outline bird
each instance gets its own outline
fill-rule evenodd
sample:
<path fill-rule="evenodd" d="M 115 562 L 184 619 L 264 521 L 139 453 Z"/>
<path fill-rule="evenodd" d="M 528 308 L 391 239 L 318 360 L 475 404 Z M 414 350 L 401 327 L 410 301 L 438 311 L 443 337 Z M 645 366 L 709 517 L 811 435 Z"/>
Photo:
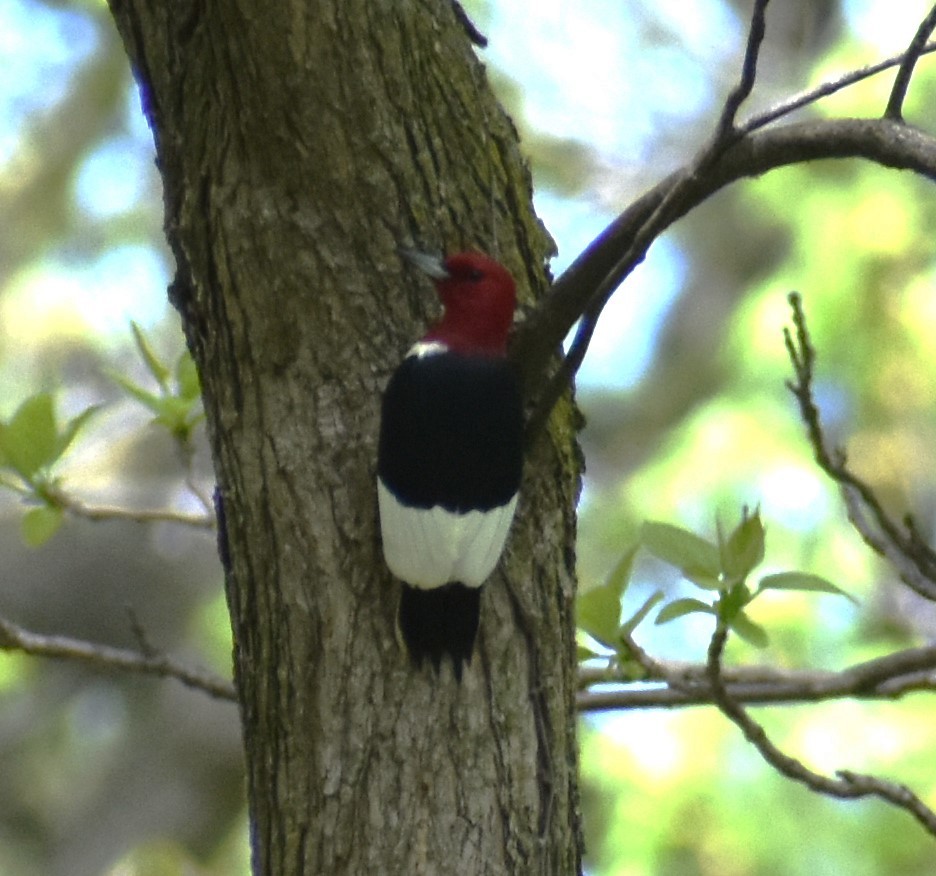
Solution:
<path fill-rule="evenodd" d="M 377 465 L 377 495 L 383 554 L 391 573 L 402 582 L 397 624 L 411 659 L 419 668 L 427 658 L 438 673 L 444 656 L 450 657 L 456 681 L 461 682 L 464 664 L 470 664 L 479 625 L 481 588 L 501 558 L 517 506 L 523 466 L 523 409 L 517 375 L 507 357 L 507 344 L 516 306 L 515 280 L 503 265 L 481 252 L 460 252 L 443 257 L 402 249 L 403 255 L 433 281 L 444 311 L 440 319 L 412 346 L 390 378 L 382 399 Z"/>

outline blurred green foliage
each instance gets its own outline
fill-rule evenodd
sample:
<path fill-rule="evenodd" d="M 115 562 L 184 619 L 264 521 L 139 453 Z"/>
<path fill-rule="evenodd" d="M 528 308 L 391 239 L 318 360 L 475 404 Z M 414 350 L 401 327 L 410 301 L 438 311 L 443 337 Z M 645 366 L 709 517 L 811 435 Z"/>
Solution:
<path fill-rule="evenodd" d="M 756 506 L 770 536 L 761 596 L 746 612 L 770 637 L 762 651 L 732 639 L 728 662 L 831 670 L 930 639 L 936 631 L 936 610 L 902 589 L 895 572 L 876 558 L 849 526 L 837 489 L 820 477 L 785 381 L 792 376 L 781 332 L 790 319 L 785 296 L 794 288 L 802 293 L 818 358 L 816 391 L 829 441 L 846 449 L 851 467 L 872 484 L 892 515 L 913 512 L 924 534 L 936 534 L 936 409 L 932 232 L 936 209 L 930 182 L 856 162 L 826 162 L 779 170 L 718 196 L 700 211 L 701 237 L 694 237 L 694 217 L 675 231 L 699 275 L 726 280 L 726 266 L 708 260 L 727 260 L 740 270 L 734 304 L 723 308 L 724 293 L 697 282 L 674 307 L 669 319 L 678 323 L 687 293 L 713 299 L 709 317 L 721 326 L 699 330 L 709 342 L 704 349 L 669 346 L 683 366 L 711 376 L 687 404 L 671 399 L 673 372 L 658 359 L 640 387 L 626 394 L 580 393 L 582 406 L 599 431 L 583 438 L 602 475 L 590 483 L 582 516 L 579 561 L 586 601 L 620 553 L 640 537 L 642 519 L 674 520 L 693 532 L 711 531 L 713 518 L 729 519 L 742 506 Z M 906 815 L 877 802 L 845 803 L 823 799 L 771 772 L 728 722 L 711 709 L 590 716 L 582 721 L 583 792 L 591 874 L 857 874 L 929 874 L 936 865 L 936 844 Z M 936 805 L 936 778 L 926 754 L 936 743 L 933 706 L 922 693 L 899 703 L 840 703 L 754 710 L 776 743 L 818 770 L 855 769 L 897 778 Z M 698 597 L 707 575 L 722 576 L 716 542 L 696 543 L 679 534 L 675 553 L 657 545 L 668 566 L 637 557 L 620 616 L 626 617 L 651 594 L 661 594 L 669 617 L 689 608 L 703 612 L 695 624 L 638 627 L 634 637 L 654 656 L 703 662 L 712 625 L 710 601 Z M 884 76 L 819 109 L 867 115 L 883 108 L 891 81 Z M 907 117 L 930 129 L 936 76 L 925 63 L 914 81 Z M 776 586 L 823 590 L 829 582 L 861 597 L 860 609 L 845 600 L 771 594 Z M 844 41 L 834 60 L 817 63 L 826 75 L 868 61 L 860 46 Z M 635 407 L 617 423 L 605 412 L 614 404 Z M 705 306 L 687 310 L 687 319 L 706 320 Z M 766 234 L 760 260 L 748 247 Z M 783 569 L 805 570 L 807 576 L 775 577 Z M 672 336 L 691 346 L 689 332 Z"/>
<path fill-rule="evenodd" d="M 730 630 L 755 647 L 765 648 L 770 640 L 767 631 L 749 617 L 747 609 L 759 595 L 769 591 L 794 591 L 849 596 L 843 590 L 820 576 L 808 572 L 794 571 L 777 572 L 763 576 L 753 590 L 746 581 L 765 558 L 765 531 L 758 512 L 750 513 L 744 508 L 739 522 L 727 536 L 717 526 L 717 544 L 681 527 L 666 523 L 646 521 L 641 528 L 639 545 L 658 559 L 678 570 L 683 579 L 700 589 L 707 597 L 691 596 L 666 601 L 656 616 L 656 624 L 661 625 L 692 614 L 700 614 L 719 619 Z M 630 582 L 637 546 L 627 549 L 604 584 L 585 591 L 578 596 L 576 608 L 578 625 L 581 630 L 627 665 L 632 657 L 630 639 L 639 625 L 665 596 L 661 590 L 654 591 L 626 621 L 622 615 L 622 600 Z M 602 655 L 582 645 L 579 658 L 587 662 Z"/>
<path fill-rule="evenodd" d="M 657 656 L 702 661 L 718 598 L 735 587 L 735 614 L 770 637 L 765 649 L 732 638 L 726 661 L 834 669 L 934 635 L 936 613 L 907 596 L 849 528 L 836 492 L 817 472 L 784 382 L 790 375 L 782 338 L 790 289 L 801 291 L 819 358 L 816 390 L 830 440 L 847 446 L 851 463 L 897 514 L 913 509 L 922 532 L 936 532 L 934 473 L 936 370 L 932 232 L 936 210 L 931 184 L 852 161 L 787 168 L 721 193 L 666 236 L 683 265 L 680 293 L 652 327 L 651 360 L 635 385 L 580 388 L 588 471 L 580 528 L 581 622 L 598 644 L 615 651 L 628 634 Z M 172 268 L 162 240 L 161 192 L 125 57 L 103 3 L 18 0 L 35 26 L 49 14 L 76 51 L 64 73 L 42 67 L 43 78 L 62 77 L 58 97 L 30 110 L 0 171 L 0 410 L 0 455 L 5 481 L 33 505 L 9 504 L 0 525 L 7 574 L 0 610 L 42 629 L 137 646 L 122 607 L 131 604 L 158 645 L 230 672 L 230 633 L 212 539 L 155 526 L 68 524 L 39 552 L 21 548 L 18 527 L 36 545 L 62 525 L 57 478 L 120 503 L 171 504 L 184 491 L 179 442 L 197 454 L 193 476 L 210 485 L 195 373 L 163 294 L 120 272 L 114 301 L 136 301 L 131 331 L 88 332 L 104 310 L 101 270 L 108 258 L 144 251 L 168 275 Z M 235 710 L 157 681 L 113 679 L 0 653 L 0 872 L 26 876 L 234 876 L 248 871 L 239 737 Z M 581 722 L 583 808 L 592 876 L 759 876 L 925 874 L 933 872 L 936 847 L 908 817 L 874 801 L 837 804 L 776 777 L 714 709 L 585 717 Z M 606 155 L 577 135 L 543 131 L 524 117 L 524 85 L 495 70 L 492 80 L 523 134 L 538 188 L 563 200 L 567 214 L 611 215 L 693 152 L 734 72 L 731 64 L 680 80 L 675 57 L 693 55 L 690 6 L 669 17 L 663 5 L 641 0 L 627 7 L 635 28 L 630 53 L 614 62 L 673 91 L 708 95 L 682 117 L 658 101 L 639 116 L 611 106 L 616 123 L 643 132 L 634 155 Z M 899 703 L 840 703 L 756 710 L 776 742 L 818 769 L 850 768 L 896 776 L 936 805 L 934 708 L 920 695 Z M 772 3 L 759 91 L 776 98 L 876 57 L 849 33 L 839 0 Z M 881 111 L 891 81 L 885 75 L 846 91 L 812 111 L 864 115 Z M 931 128 L 936 84 L 931 62 L 922 62 L 907 103 L 907 118 Z M 82 310 L 61 293 L 67 279 L 87 275 L 93 304 Z M 777 589 L 825 589 L 827 581 L 861 597 L 861 604 Z M 740 507 L 759 508 L 723 538 L 712 521 L 736 519 Z M 498 4 L 464 4 L 485 32 Z M 698 609 L 667 625 L 648 622 L 680 604 Z M 749 3 L 715 4 L 741 21 Z M 757 568 L 762 589 L 738 589 Z M 83 425 L 81 445 L 59 461 Z"/>
<path fill-rule="evenodd" d="M 97 406 L 90 406 L 63 424 L 59 424 L 52 395 L 41 392 L 23 401 L 12 416 L 7 421 L 0 421 L 0 485 L 21 495 L 36 505 L 23 515 L 21 526 L 24 539 L 30 546 L 38 547 L 50 538 L 62 523 L 63 510 L 56 496 L 58 482 L 51 470 L 71 444 L 81 427 L 97 410 Z"/>
<path fill-rule="evenodd" d="M 159 391 L 154 393 L 125 375 L 115 371 L 110 372 L 110 376 L 127 394 L 145 407 L 154 415 L 152 422 L 165 428 L 178 443 L 186 447 L 193 439 L 194 428 L 205 419 L 201 407 L 200 385 L 195 364 L 188 350 L 184 350 L 178 357 L 175 365 L 171 366 L 162 360 L 143 331 L 137 323 L 132 322 L 131 327 L 135 345 L 150 375 L 157 383 Z"/>

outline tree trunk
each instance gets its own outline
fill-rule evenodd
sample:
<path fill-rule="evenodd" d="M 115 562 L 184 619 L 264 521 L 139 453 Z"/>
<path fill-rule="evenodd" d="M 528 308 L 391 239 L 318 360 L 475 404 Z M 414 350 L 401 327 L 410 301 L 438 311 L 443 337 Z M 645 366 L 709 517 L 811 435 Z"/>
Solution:
<path fill-rule="evenodd" d="M 505 560 L 484 590 L 478 650 L 459 687 L 448 668 L 414 670 L 396 637 L 398 586 L 381 562 L 374 475 L 379 398 L 390 372 L 436 311 L 433 291 L 397 258 L 397 245 L 488 250 L 514 271 L 526 310 L 546 287 L 544 260 L 551 244 L 532 213 L 528 173 L 518 151 L 516 132 L 495 101 L 451 4 L 442 0 L 294 0 L 278 3 L 195 0 L 111 0 L 112 11 L 133 64 L 154 134 L 165 188 L 167 234 L 179 268 L 171 292 L 199 367 L 219 489 L 219 518 L 247 762 L 255 874 L 572 874 L 581 870 L 574 709 L 573 543 L 578 464 L 571 407 L 564 402 L 526 462 L 520 509 Z"/>

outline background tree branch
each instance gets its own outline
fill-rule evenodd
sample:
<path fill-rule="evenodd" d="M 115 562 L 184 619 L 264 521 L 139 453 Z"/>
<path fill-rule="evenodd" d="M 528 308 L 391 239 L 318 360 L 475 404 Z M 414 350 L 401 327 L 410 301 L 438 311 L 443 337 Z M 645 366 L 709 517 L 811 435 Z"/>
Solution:
<path fill-rule="evenodd" d="M 936 690 L 936 645 L 927 645 L 898 652 L 856 664 L 839 671 L 807 670 L 785 670 L 761 666 L 727 666 L 720 671 L 723 684 L 733 700 L 749 705 L 766 705 L 817 702 L 845 698 L 864 700 L 898 699 L 910 693 Z M 714 694 L 705 664 L 652 659 L 640 661 L 646 666 L 646 673 L 639 679 L 628 678 L 613 669 L 585 667 L 580 670 L 580 684 L 587 688 L 577 694 L 577 706 L 581 713 L 623 708 L 669 708 L 715 704 Z"/>
<path fill-rule="evenodd" d="M 900 64 L 884 113 L 884 117 L 896 120 L 902 120 L 903 116 L 902 111 L 904 99 L 909 88 L 915 65 L 925 49 L 927 42 L 936 25 L 936 5 L 934 5 L 919 26 Z"/>
<path fill-rule="evenodd" d="M 769 0 L 755 0 L 739 81 L 725 100 L 712 139 L 687 166 L 671 174 L 634 203 L 598 236 L 554 284 L 548 296 L 517 330 L 511 352 L 535 402 L 527 427 L 528 442 L 537 436 L 553 406 L 582 363 L 604 304 L 643 259 L 652 243 L 667 227 L 731 182 L 800 161 L 828 158 L 860 157 L 887 166 L 914 171 L 936 179 L 936 139 L 917 130 L 910 146 L 904 141 L 900 109 L 918 57 L 934 48 L 926 42 L 936 24 L 936 7 L 925 17 L 908 49 L 898 57 L 853 72 L 758 115 L 739 126 L 734 122 L 738 110 L 755 85 L 758 54 L 766 32 L 765 14 Z M 860 120 L 839 120 L 802 123 L 762 133 L 751 140 L 753 132 L 787 114 L 890 67 L 899 62 L 899 71 L 881 122 L 896 122 L 898 127 L 876 126 L 872 131 L 861 125 L 863 143 L 848 137 L 850 148 L 843 149 L 841 122 L 856 122 Z M 546 364 L 578 319 L 582 320 L 568 353 L 550 376 Z"/>
<path fill-rule="evenodd" d="M 936 815 L 908 786 L 870 775 L 840 769 L 834 778 L 817 773 L 781 750 L 745 709 L 745 704 L 763 705 L 796 702 L 814 702 L 845 697 L 856 699 L 897 699 L 912 691 L 936 691 L 936 646 L 930 645 L 906 650 L 857 664 L 837 673 L 808 670 L 782 671 L 759 667 L 723 668 L 722 660 L 729 629 L 719 609 L 720 599 L 713 609 L 718 618 L 704 665 L 664 662 L 652 657 L 627 635 L 624 650 L 643 671 L 628 678 L 622 673 L 585 670 L 579 675 L 582 686 L 638 680 L 641 686 L 605 691 L 589 689 L 578 693 L 577 705 L 581 712 L 630 707 L 667 707 L 713 704 L 740 729 L 772 768 L 816 792 L 843 800 L 875 796 L 910 813 L 927 832 L 936 837 Z M 933 574 L 934 553 L 908 516 L 903 533 L 889 517 L 871 487 L 847 469 L 844 452 L 828 450 L 812 388 L 816 357 L 799 294 L 789 294 L 795 329 L 784 328 L 784 340 L 796 379 L 786 384 L 797 400 L 818 465 L 841 489 L 853 524 L 867 544 L 892 563 L 908 586 L 925 598 L 932 599 L 936 578 Z M 647 688 L 646 683 L 662 685 Z"/>
<path fill-rule="evenodd" d="M 135 650 L 120 648 L 59 635 L 48 635 L 30 631 L 0 616 L 0 650 L 88 665 L 96 670 L 128 672 L 178 680 L 186 686 L 218 699 L 236 701 L 234 684 L 211 673 L 187 666 L 172 658 L 148 647 Z"/>
<path fill-rule="evenodd" d="M 815 103 L 848 87 L 894 67 L 902 65 L 907 57 L 906 51 L 884 60 L 850 71 L 782 101 L 776 105 L 750 117 L 738 127 L 738 132 L 743 135 L 764 127 L 781 118 Z M 931 42 L 926 44 L 920 54 L 922 56 L 936 51 L 936 43 Z"/>
<path fill-rule="evenodd" d="M 421 835 L 455 837 L 468 824 L 486 838 L 501 829 L 509 856 L 526 863 L 542 851 L 546 870 L 576 843 L 573 696 L 580 710 L 735 704 L 744 722 L 745 705 L 895 698 L 936 687 L 936 660 L 927 645 L 832 671 L 739 666 L 686 663 L 658 660 L 631 641 L 610 669 L 582 668 L 577 696 L 571 654 L 572 544 L 550 555 L 558 532 L 572 532 L 575 484 L 567 479 L 561 512 L 533 492 L 489 607 L 494 615 L 477 662 L 489 696 L 506 677 L 529 695 L 505 694 L 486 710 L 423 696 L 418 678 L 393 671 L 391 584 L 373 573 L 373 521 L 367 516 L 368 450 L 345 440 L 333 460 L 329 438 L 372 434 L 373 406 L 386 370 L 430 314 L 421 290 L 406 285 L 391 254 L 401 234 L 429 233 L 431 245 L 494 247 L 518 274 L 529 324 L 518 327 L 515 349 L 534 405 L 530 435 L 541 434 L 556 400 L 575 377 L 607 301 L 663 232 L 728 183 L 811 158 L 855 156 L 933 177 L 932 138 L 901 122 L 909 85 L 932 29 L 932 11 L 901 56 L 850 73 L 739 122 L 739 108 L 759 81 L 758 58 L 765 44 L 769 88 L 771 39 L 763 44 L 766 0 L 755 0 L 741 72 L 703 149 L 627 208 L 572 266 L 581 273 L 560 277 L 541 312 L 534 303 L 548 247 L 530 213 L 513 135 L 491 103 L 476 117 L 467 112 L 486 91 L 480 67 L 462 81 L 457 75 L 467 40 L 482 46 L 484 38 L 455 2 L 399 27 L 405 3 L 379 24 L 377 39 L 345 70 L 336 41 L 359 25 L 352 3 L 336 5 L 334 21 L 310 27 L 311 7 L 298 7 L 288 26 L 196 5 L 115 0 L 111 5 L 139 73 L 167 181 L 168 229 L 180 263 L 172 294 L 206 363 L 225 372 L 206 392 L 215 407 L 213 433 L 228 467 L 244 474 L 224 479 L 221 542 L 232 531 L 236 550 L 224 553 L 246 679 L 256 667 L 295 658 L 295 673 L 273 673 L 253 686 L 243 718 L 277 732 L 287 720 L 300 729 L 254 759 L 253 787 L 270 794 L 270 812 L 286 801 L 309 812 L 287 823 L 265 816 L 256 831 L 297 860 L 313 819 L 333 817 L 313 849 L 349 861 L 356 847 L 334 838 L 360 834 L 361 825 L 336 827 L 340 815 L 369 809 L 357 789 L 373 790 L 395 768 L 411 815 L 377 865 L 408 843 L 411 823 L 435 825 L 439 812 L 458 811 L 454 829 Z M 25 626 L 0 621 L 0 648 L 90 667 L 169 677 L 228 702 L 234 688 L 157 652 L 135 621 L 136 648 L 112 648 L 93 641 L 122 641 L 68 613 L 48 625 L 28 596 L 9 612 Z M 825 435 L 816 411 L 817 442 L 832 465 L 851 475 L 841 485 L 849 515 L 867 543 L 924 590 L 931 588 L 926 518 L 879 521 L 873 491 L 854 476 Z M 793 112 L 894 65 L 900 67 L 882 120 L 843 119 L 773 127 Z M 573 417 L 553 417 L 549 439 L 531 448 L 533 490 L 574 469 Z M 59 505 L 86 519 L 171 521 L 209 529 L 213 508 L 189 470 L 188 482 L 206 516 L 92 506 L 63 495 Z M 686 398 L 680 416 L 699 404 L 699 385 L 671 378 L 685 368 L 672 343 L 672 326 L 691 323 L 685 306 L 666 327 L 656 352 L 671 379 L 642 383 L 641 392 Z M 694 292 L 715 286 L 699 257 L 679 303 L 708 308 L 714 331 L 700 325 L 695 341 L 700 350 L 717 334 L 743 288 L 737 282 L 721 304 Z M 52 672 L 47 677 L 76 679 L 89 690 L 121 687 L 139 699 L 178 694 L 177 686 L 111 685 L 75 672 Z M 843 783 L 916 806 L 908 789 L 846 771 Z M 342 111 L 362 68 L 371 86 L 393 78 L 385 96 Z M 369 205 L 389 205 L 372 228 L 343 211 L 363 191 Z M 495 787 L 507 788 L 490 823 L 469 804 Z M 136 543 L 164 541 L 166 532 L 116 524 L 97 531 L 132 535 Z M 456 110 L 436 129 L 429 108 L 452 87 Z M 472 733 L 460 768 L 449 774 L 439 759 Z M 447 61 L 436 91 L 419 92 L 440 49 Z M 338 70 L 338 89 L 306 117 L 316 89 Z M 403 767 L 417 761 L 440 780 L 427 792 Z M 555 357 L 556 345 L 578 317 L 581 327 L 567 357 Z M 469 166 L 480 194 L 452 186 L 458 166 Z M 550 828 L 567 811 L 570 842 L 549 844 Z M 793 387 L 812 407 L 812 364 Z M 455 800 L 420 812 L 428 794 L 444 795 L 451 785 Z M 790 343 L 794 365 L 808 356 L 805 336 Z M 37 634 L 36 627 L 75 631 L 87 639 Z M 334 53 L 310 81 L 297 82 L 323 55 Z M 370 670 L 375 642 L 391 661 Z M 557 628 L 560 614 L 565 647 L 546 646 Z M 729 220 L 720 230 L 719 255 L 736 226 Z M 184 616 L 203 622 L 218 600 Z M 325 765 L 303 785 L 302 763 Z M 448 152 L 446 131 L 458 131 L 455 161 Z M 267 535 L 286 549 L 274 555 L 263 550 Z M 526 650 L 527 663 L 505 665 L 508 655 Z M 440 734 L 418 749 L 426 723 Z M 370 293 L 386 287 L 375 318 Z M 295 450 L 313 439 L 319 444 L 296 461 Z M 694 233 L 691 222 L 680 226 L 679 246 Z M 292 57 L 277 67 L 277 52 L 288 43 Z M 158 510 L 165 499 L 160 494 L 139 503 Z M 628 416 L 643 417 L 647 408 L 628 402 Z M 170 597 L 168 612 L 177 621 L 183 614 Z M 478 848 L 469 836 L 462 847 L 468 857 Z M 249 295 L 261 288 L 267 300 L 256 305 Z M 299 318 L 282 317 L 300 300 Z M 247 447 L 240 431 L 262 439 Z M 415 733 L 400 731 L 415 714 Z M 784 228 L 772 245 L 794 235 Z M 339 686 L 317 683 L 341 676 Z"/>
<path fill-rule="evenodd" d="M 77 517 L 93 521 L 101 521 L 116 520 L 141 523 L 166 522 L 201 530 L 214 530 L 216 526 L 214 514 L 197 514 L 174 510 L 170 508 L 162 509 L 129 508 L 118 506 L 89 504 L 59 488 L 49 488 L 47 492 L 54 505 Z M 195 485 L 188 485 L 192 490 Z"/>
<path fill-rule="evenodd" d="M 730 694 L 721 676 L 721 661 L 728 633 L 728 627 L 719 619 L 708 649 L 707 668 L 715 703 L 721 712 L 733 722 L 767 762 L 780 773 L 818 793 L 841 799 L 856 799 L 869 796 L 875 796 L 910 813 L 930 835 L 936 836 L 936 814 L 914 793 L 904 785 L 877 777 L 840 769 L 834 778 L 823 775 L 808 768 L 799 760 L 788 755 L 774 744 L 764 729 Z"/>
<path fill-rule="evenodd" d="M 906 584 L 925 599 L 936 602 L 936 552 L 920 536 L 910 516 L 905 517 L 903 529 L 888 514 L 870 486 L 847 467 L 845 450 L 829 448 L 823 432 L 818 408 L 814 400 L 812 387 L 816 357 L 816 353 L 810 339 L 800 295 L 791 292 L 789 300 L 793 312 L 794 332 L 784 328 L 784 338 L 796 379 L 786 383 L 797 402 L 817 464 L 827 476 L 841 488 L 851 522 L 868 546 L 891 563 Z"/>
<path fill-rule="evenodd" d="M 883 119 L 835 119 L 795 123 L 742 136 L 694 176 L 688 171 L 699 164 L 697 160 L 668 176 L 632 204 L 592 242 L 553 285 L 543 302 L 518 328 L 510 351 L 534 397 L 548 378 L 544 376 L 545 364 L 581 315 L 588 310 L 596 291 L 614 290 L 643 259 L 656 236 L 728 184 L 796 163 L 826 159 L 860 158 L 894 169 L 907 170 L 936 180 L 936 137 L 898 121 Z M 643 230 L 655 213 L 659 220 L 653 236 L 645 236 Z M 629 253 L 625 263 L 621 262 L 621 253 Z M 657 212 L 664 203 L 667 207 L 665 214 Z M 616 282 L 607 280 L 613 272 Z"/>

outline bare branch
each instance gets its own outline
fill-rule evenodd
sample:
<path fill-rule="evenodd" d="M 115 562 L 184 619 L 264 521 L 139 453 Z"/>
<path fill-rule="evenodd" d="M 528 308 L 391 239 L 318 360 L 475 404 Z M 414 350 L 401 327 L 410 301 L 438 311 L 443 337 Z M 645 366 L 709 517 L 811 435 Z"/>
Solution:
<path fill-rule="evenodd" d="M 90 505 L 58 489 L 46 488 L 46 494 L 52 503 L 75 516 L 94 521 L 119 520 L 139 523 L 160 522 L 167 522 L 204 530 L 213 530 L 216 524 L 215 517 L 209 514 L 190 514 L 169 509 L 132 509 L 113 506 Z M 204 500 L 196 493 L 200 503 Z"/>
<path fill-rule="evenodd" d="M 794 292 L 788 296 L 793 315 L 794 332 L 784 328 L 784 339 L 796 378 L 786 384 L 797 400 L 817 464 L 842 489 L 851 522 L 869 547 L 892 563 L 905 583 L 918 594 L 929 600 L 936 601 L 936 552 L 922 540 L 911 521 L 906 532 L 887 514 L 871 487 L 848 469 L 844 450 L 830 451 L 826 443 L 818 409 L 813 398 L 812 385 L 816 355 L 810 339 L 800 296 Z"/>
<path fill-rule="evenodd" d="M 866 79 L 899 65 L 904 61 L 907 53 L 901 53 L 876 63 L 848 72 L 792 97 L 768 109 L 749 118 L 737 128 L 737 133 L 742 136 L 764 127 L 781 118 Z M 930 42 L 922 49 L 921 55 L 936 52 L 936 42 Z"/>
<path fill-rule="evenodd" d="M 732 699 L 743 704 L 770 705 L 826 701 L 847 698 L 862 700 L 896 700 L 909 693 L 936 690 L 936 644 L 906 650 L 860 663 L 839 671 L 787 670 L 758 666 L 723 668 L 721 678 Z M 582 690 L 577 697 L 577 709 L 582 712 L 627 708 L 675 708 L 713 704 L 714 698 L 706 666 L 701 664 L 657 660 L 639 649 L 635 652 L 630 645 L 630 652 L 646 672 L 638 686 L 620 674 L 605 670 L 584 668 L 578 673 L 582 687 L 600 684 L 628 684 L 623 688 L 600 690 Z"/>
<path fill-rule="evenodd" d="M 735 123 L 737 111 L 753 90 L 756 77 L 756 71 L 760 48 L 765 35 L 765 14 L 769 0 L 756 0 L 749 29 L 740 80 L 727 97 L 715 132 L 715 143 L 722 144 L 737 134 Z"/>
<path fill-rule="evenodd" d="M 206 512 L 205 516 L 211 519 L 213 528 L 217 525 L 214 516 L 214 506 L 211 494 L 203 489 L 198 483 L 193 472 L 189 470 L 185 478 L 185 485 L 191 494 L 195 497 Z"/>
<path fill-rule="evenodd" d="M 187 489 L 198 501 L 214 525 L 214 503 L 210 494 L 205 492 L 198 483 L 195 473 L 195 457 L 196 449 L 190 435 L 186 440 L 179 439 L 176 443 L 184 471 L 184 482 Z"/>
<path fill-rule="evenodd" d="M 471 20 L 461 3 L 456 0 L 452 0 L 452 6 L 456 17 L 471 42 L 475 45 L 481 48 L 486 48 L 488 44 L 488 39 L 477 27 Z"/>
<path fill-rule="evenodd" d="M 27 630 L 4 618 L 0 618 L 0 650 L 15 651 L 36 656 L 81 663 L 103 671 L 117 671 L 141 673 L 166 678 L 174 678 L 188 687 L 201 691 L 215 698 L 236 701 L 236 694 L 233 684 L 210 673 L 188 667 L 163 654 L 139 650 L 124 649 L 62 636 L 38 634 Z"/>
<path fill-rule="evenodd" d="M 895 121 L 902 121 L 902 109 L 904 100 L 909 87 L 916 62 L 923 53 L 929 38 L 936 26 L 936 5 L 934 5 L 919 26 L 901 62 L 885 109 L 884 116 Z"/>
<path fill-rule="evenodd" d="M 767 763 L 783 775 L 819 793 L 841 799 L 855 799 L 870 796 L 876 796 L 910 813 L 930 835 L 936 836 L 936 814 L 924 804 L 920 798 L 904 785 L 877 777 L 841 770 L 832 778 L 813 771 L 798 760 L 786 754 L 771 741 L 766 732 L 729 693 L 722 678 L 721 661 L 728 631 L 723 621 L 719 619 L 708 649 L 707 668 L 714 700 L 720 711 L 742 730 L 746 739 L 752 743 Z"/>
<path fill-rule="evenodd" d="M 764 14 L 769 0 L 756 0 L 739 82 L 728 96 L 710 142 L 695 158 L 691 164 L 670 178 L 672 182 L 636 229 L 628 244 L 596 283 L 572 322 L 581 314 L 581 322 L 568 354 L 539 395 L 526 429 L 527 445 L 535 439 L 560 395 L 570 384 L 584 358 L 600 314 L 613 293 L 630 273 L 644 258 L 654 239 L 684 212 L 678 206 L 697 186 L 698 177 L 717 160 L 737 137 L 734 124 L 737 111 L 753 88 L 759 51 L 765 32 Z M 562 340 L 563 334 L 550 349 L 550 354 Z"/>
<path fill-rule="evenodd" d="M 567 387 L 571 386 L 575 375 L 583 361 L 603 307 L 602 299 L 607 281 L 599 289 L 596 295 L 596 303 L 589 306 L 581 318 L 574 338 L 560 365 L 550 378 L 548 383 L 527 420 L 525 428 L 525 441 L 528 446 L 534 442 L 544 426 L 556 402 Z"/>
<path fill-rule="evenodd" d="M 887 533 L 881 532 L 879 527 L 875 525 L 876 514 L 872 513 L 873 519 L 869 519 L 868 508 L 861 495 L 857 490 L 849 486 L 842 486 L 841 490 L 849 521 L 869 548 L 887 561 L 899 575 L 900 579 L 918 594 L 929 599 L 933 598 L 929 594 L 936 594 L 936 589 L 929 573 L 924 575 L 913 557 L 922 557 L 933 551 L 912 529 L 907 542 L 902 535 L 896 544 Z M 902 547 L 906 543 L 908 548 Z"/>
<path fill-rule="evenodd" d="M 526 430 L 528 443 L 539 433 L 557 399 L 570 384 L 587 351 L 596 323 L 609 297 L 644 258 L 650 245 L 666 228 L 730 182 L 790 164 L 822 158 L 861 157 L 889 167 L 909 169 L 936 179 L 936 141 L 919 131 L 905 138 L 892 127 L 900 121 L 889 118 L 879 120 L 892 125 L 870 128 L 861 120 L 835 120 L 793 125 L 751 137 L 752 133 L 793 111 L 898 64 L 909 70 L 920 55 L 936 50 L 936 44 L 927 44 L 933 10 L 918 32 L 918 36 L 905 53 L 839 77 L 737 125 L 735 119 L 740 106 L 753 89 L 760 46 L 764 37 L 767 0 L 756 0 L 739 82 L 726 99 L 711 142 L 685 167 L 669 176 L 628 208 L 592 242 L 558 280 L 535 313 L 517 331 L 510 351 L 531 397 L 537 399 Z M 560 367 L 547 377 L 546 364 L 578 319 L 578 331 Z"/>
<path fill-rule="evenodd" d="M 150 640 L 147 633 L 135 611 L 131 606 L 127 606 L 126 611 L 130 625 L 131 631 L 137 643 L 140 653 L 148 657 L 157 656 L 159 652 L 154 646 Z"/>
<path fill-rule="evenodd" d="M 887 167 L 910 170 L 936 180 L 936 139 L 924 132 L 888 119 L 840 119 L 803 122 L 761 131 L 734 141 L 707 166 L 693 173 L 699 161 L 670 175 L 634 202 L 591 243 L 556 282 L 537 310 L 516 330 L 510 353 L 523 379 L 527 395 L 541 398 L 548 379 L 546 365 L 578 318 L 590 308 L 597 295 L 606 287 L 616 288 L 643 258 L 656 236 L 727 184 L 790 164 L 826 158 L 863 158 Z"/>

